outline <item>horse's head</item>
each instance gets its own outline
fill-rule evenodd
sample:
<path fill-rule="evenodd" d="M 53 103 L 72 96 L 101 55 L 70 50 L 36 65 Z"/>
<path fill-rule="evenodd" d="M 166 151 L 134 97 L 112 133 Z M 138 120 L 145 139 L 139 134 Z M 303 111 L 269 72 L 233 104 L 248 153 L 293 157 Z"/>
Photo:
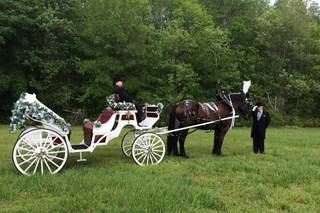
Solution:
<path fill-rule="evenodd" d="M 247 118 L 249 117 L 252 111 L 252 107 L 253 107 L 252 103 L 250 99 L 249 90 L 251 83 L 251 81 L 245 81 L 243 87 L 243 91 L 239 93 L 232 93 L 229 95 L 232 102 L 234 108 L 236 112 Z"/>
<path fill-rule="evenodd" d="M 252 104 L 248 94 L 240 93 L 232 93 L 229 95 L 232 102 L 232 104 L 236 112 L 247 118 L 248 118 L 251 113 L 252 108 Z"/>

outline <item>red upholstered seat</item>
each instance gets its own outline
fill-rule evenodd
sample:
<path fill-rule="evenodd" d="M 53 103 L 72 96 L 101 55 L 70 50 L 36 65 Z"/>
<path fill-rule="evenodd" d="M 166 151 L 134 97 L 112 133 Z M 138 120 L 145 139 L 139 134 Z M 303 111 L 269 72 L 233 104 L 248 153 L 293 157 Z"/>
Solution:
<path fill-rule="evenodd" d="M 92 134 L 93 128 L 93 122 L 88 122 L 83 125 L 84 141 L 85 144 L 90 145 L 91 143 Z"/>
<path fill-rule="evenodd" d="M 146 110 L 147 112 L 147 117 L 158 117 L 158 107 L 156 106 L 148 106 Z"/>
<path fill-rule="evenodd" d="M 89 145 L 91 144 L 92 134 L 93 136 L 92 130 L 93 132 L 93 127 L 94 123 L 92 122 L 88 122 L 83 125 L 84 139 L 85 144 Z M 103 124 L 107 122 L 115 112 L 113 111 L 104 110 L 99 116 L 97 120 L 101 122 L 101 124 Z M 96 142 L 103 136 L 96 136 L 96 137 L 94 141 Z M 106 140 L 104 139 L 100 142 L 104 142 Z"/>
<path fill-rule="evenodd" d="M 115 112 L 116 111 L 110 111 L 106 110 L 102 112 L 99 116 L 97 120 L 101 122 L 101 124 L 103 124 L 107 122 Z"/>

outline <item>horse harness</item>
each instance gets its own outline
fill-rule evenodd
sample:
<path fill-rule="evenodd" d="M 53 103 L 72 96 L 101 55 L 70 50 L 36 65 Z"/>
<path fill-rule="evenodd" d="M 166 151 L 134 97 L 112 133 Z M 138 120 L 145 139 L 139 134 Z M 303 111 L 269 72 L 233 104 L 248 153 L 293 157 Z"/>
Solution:
<path fill-rule="evenodd" d="M 233 118 L 232 117 L 230 128 L 231 130 L 234 127 L 235 123 L 235 118 L 234 116 L 236 115 L 234 107 L 232 102 L 231 95 L 230 93 L 227 97 L 224 93 L 220 93 L 219 96 L 223 102 L 225 102 L 229 107 L 230 105 L 231 111 L 232 109 L 231 113 L 230 113 Z M 218 109 L 217 105 L 213 102 L 208 102 L 210 103 L 202 103 L 204 104 L 199 103 L 204 110 L 208 113 L 209 113 L 208 107 L 211 111 L 212 111 L 216 113 L 218 116 L 220 121 L 221 119 L 221 117 L 219 113 L 218 114 Z"/>
<path fill-rule="evenodd" d="M 189 120 L 192 121 L 198 120 L 197 119 L 197 118 L 196 114 L 192 108 L 191 103 L 190 105 L 190 100 L 186 100 L 184 105 L 185 109 L 184 111 L 185 121 L 181 122 L 182 123 L 183 123 Z"/>
<path fill-rule="evenodd" d="M 199 104 L 202 110 L 203 111 L 208 115 L 209 115 L 211 110 L 213 112 L 218 116 L 219 120 L 221 120 L 221 117 L 218 111 L 218 107 L 217 106 L 214 102 L 202 103 L 199 102 Z M 210 119 L 202 118 L 198 118 L 198 120 L 201 122 L 205 121 L 210 121 Z"/>
<path fill-rule="evenodd" d="M 197 123 L 206 121 L 204 122 L 210 121 L 209 119 L 199 118 L 196 114 L 191 105 L 190 100 L 186 100 L 185 102 L 184 100 L 184 113 L 185 119 L 184 121 L 180 121 L 180 124 L 184 124 L 188 121 L 192 121 Z M 213 102 L 209 102 L 211 103 L 199 103 L 203 111 L 206 111 L 208 115 L 209 114 L 209 110 L 211 110 L 215 112 L 218 116 L 220 121 L 221 118 L 218 112 L 218 108 L 216 104 Z M 188 135 L 193 133 L 199 129 L 194 129 L 193 131 L 189 132 L 188 131 Z"/>
<path fill-rule="evenodd" d="M 235 115 L 236 115 L 234 107 L 232 102 L 231 95 L 230 93 L 227 97 L 225 94 L 223 94 L 221 95 L 220 96 L 225 103 L 231 107 L 232 113 L 231 111 L 231 116 L 233 117 L 231 121 L 230 129 L 232 129 L 234 127 L 235 123 Z"/>
<path fill-rule="evenodd" d="M 180 124 L 184 124 L 189 121 L 192 121 L 198 123 L 212 121 L 209 119 L 203 118 L 199 118 L 194 110 L 191 105 L 190 100 L 185 100 L 184 103 L 184 115 L 185 119 L 184 121 L 180 121 Z M 218 106 L 213 102 L 200 103 L 199 101 L 199 104 L 203 112 L 207 115 L 211 114 L 210 113 L 210 111 L 215 113 L 218 117 L 220 122 L 221 122 L 221 115 L 220 115 Z M 223 96 L 220 96 L 223 102 L 224 102 L 229 106 L 231 107 L 232 111 L 232 116 L 235 116 L 235 112 L 232 101 L 230 95 L 228 95 L 228 97 L 225 95 L 221 95 Z M 231 122 L 230 129 L 234 126 L 235 118 L 233 118 Z M 197 130 L 197 129 L 189 133 L 187 134 L 190 134 Z"/>

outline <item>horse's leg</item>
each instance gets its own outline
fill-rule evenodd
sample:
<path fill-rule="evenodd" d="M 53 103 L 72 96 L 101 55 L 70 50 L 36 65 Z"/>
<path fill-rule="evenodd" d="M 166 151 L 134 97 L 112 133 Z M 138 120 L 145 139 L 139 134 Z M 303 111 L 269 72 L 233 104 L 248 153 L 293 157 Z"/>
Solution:
<path fill-rule="evenodd" d="M 213 147 L 212 154 L 217 154 L 218 146 L 218 136 L 217 135 L 219 134 L 217 128 L 214 133 L 214 146 Z"/>
<path fill-rule="evenodd" d="M 221 155 L 221 150 L 224 138 L 226 133 L 227 133 L 228 129 L 229 128 L 223 128 L 219 127 L 215 129 L 214 146 L 212 153 L 213 154 L 217 155 L 217 156 Z"/>
<path fill-rule="evenodd" d="M 173 136 L 169 135 L 167 137 L 167 155 L 171 155 L 171 154 L 173 150 L 173 145 L 172 147 L 173 141 L 172 143 L 173 139 Z"/>
<path fill-rule="evenodd" d="M 175 156 L 179 156 L 178 148 L 177 145 L 179 137 L 179 133 L 178 135 L 179 132 L 173 134 L 178 134 L 173 136 L 172 137 L 171 145 L 172 147 L 173 155 Z"/>
<path fill-rule="evenodd" d="M 221 150 L 225 135 L 226 135 L 227 131 L 221 131 L 219 137 L 218 136 L 219 140 L 218 146 L 217 155 L 221 155 Z"/>
<path fill-rule="evenodd" d="M 169 133 L 167 139 L 167 155 L 171 155 L 173 152 L 173 155 L 178 156 L 179 156 L 178 148 L 177 145 L 179 136 L 176 132 L 174 133 Z"/>
<path fill-rule="evenodd" d="M 184 145 L 185 143 L 186 138 L 188 134 L 188 129 L 184 130 L 183 129 L 180 133 L 179 140 L 180 152 L 180 156 L 183 157 L 187 158 L 190 157 L 186 154 Z"/>
<path fill-rule="evenodd" d="M 179 136 L 179 132 L 171 132 L 173 133 L 169 133 L 167 139 L 167 154 L 170 155 L 173 153 L 173 155 L 179 156 L 177 145 L 178 140 Z M 174 108 L 171 112 L 170 114 L 168 126 L 168 130 L 174 130 L 179 128 L 180 123 L 178 119 L 175 117 L 177 116 L 176 112 L 176 108 Z"/>

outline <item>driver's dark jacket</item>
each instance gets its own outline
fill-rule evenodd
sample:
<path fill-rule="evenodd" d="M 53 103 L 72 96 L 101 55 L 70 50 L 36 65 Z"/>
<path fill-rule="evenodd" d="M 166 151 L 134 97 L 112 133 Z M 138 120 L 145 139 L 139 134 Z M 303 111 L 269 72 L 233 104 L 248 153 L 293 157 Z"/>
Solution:
<path fill-rule="evenodd" d="M 133 100 L 129 95 L 125 89 L 121 87 L 116 86 L 113 88 L 113 92 L 112 93 L 117 95 L 119 96 L 119 100 L 116 101 L 120 102 L 124 102 L 122 101 L 129 102 L 133 102 Z"/>

